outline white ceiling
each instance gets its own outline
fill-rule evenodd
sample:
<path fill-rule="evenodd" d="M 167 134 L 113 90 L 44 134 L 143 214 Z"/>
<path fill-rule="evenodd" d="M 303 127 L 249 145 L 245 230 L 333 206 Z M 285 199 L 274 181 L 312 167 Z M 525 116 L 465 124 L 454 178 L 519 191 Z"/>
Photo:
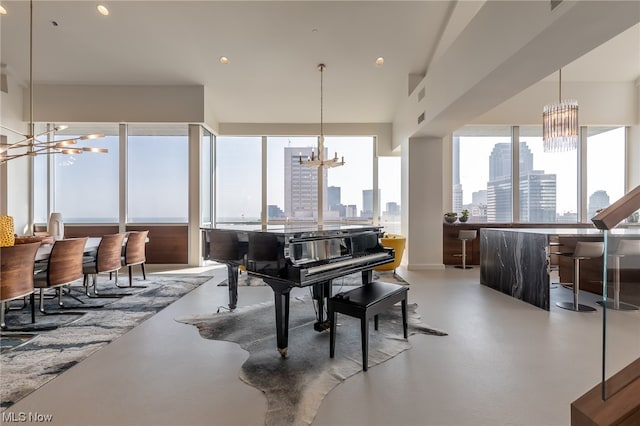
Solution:
<path fill-rule="evenodd" d="M 242 1 L 111 1 L 107 3 L 111 13 L 105 18 L 96 12 L 95 1 L 34 2 L 33 77 L 35 83 L 123 85 L 205 85 L 212 101 L 211 108 L 220 122 L 287 123 L 317 122 L 319 118 L 320 75 L 315 66 L 322 62 L 328 66 L 324 74 L 325 122 L 392 122 L 400 100 L 407 95 L 409 73 L 424 73 L 436 52 L 455 4 L 451 1 L 304 1 L 300 2 Z M 640 75 L 640 25 L 635 27 L 566 68 L 562 80 L 598 81 L 602 79 L 632 81 Z M 28 1 L 0 1 L 9 13 L 1 18 L 1 61 L 13 77 L 26 83 L 28 79 L 29 26 Z M 217 62 L 221 55 L 229 57 L 229 66 Z M 386 59 L 381 68 L 374 64 L 379 55 Z"/>

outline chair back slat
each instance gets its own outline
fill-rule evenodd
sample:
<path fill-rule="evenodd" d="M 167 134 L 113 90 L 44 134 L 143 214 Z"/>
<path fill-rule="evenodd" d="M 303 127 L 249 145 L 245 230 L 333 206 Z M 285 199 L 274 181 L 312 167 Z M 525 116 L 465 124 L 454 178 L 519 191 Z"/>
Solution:
<path fill-rule="evenodd" d="M 96 259 L 96 273 L 105 272 L 110 272 L 115 271 L 121 268 L 121 258 L 123 241 L 126 235 L 125 233 L 120 233 L 118 234 L 106 235 L 102 237 L 97 250 Z"/>
<path fill-rule="evenodd" d="M 129 232 L 125 248 L 125 254 L 124 259 L 125 265 L 134 265 L 146 262 L 146 241 L 149 230 L 134 232 Z"/>
<path fill-rule="evenodd" d="M 49 259 L 47 274 L 47 287 L 53 287 L 68 284 L 83 277 L 83 253 L 88 237 L 79 238 L 59 240 L 54 243 Z"/>
<path fill-rule="evenodd" d="M 5 247 L 0 247 L 0 301 L 7 301 L 31 294 L 34 290 L 34 266 L 36 253 L 40 245 L 39 241 L 34 243 L 22 244 Z"/>

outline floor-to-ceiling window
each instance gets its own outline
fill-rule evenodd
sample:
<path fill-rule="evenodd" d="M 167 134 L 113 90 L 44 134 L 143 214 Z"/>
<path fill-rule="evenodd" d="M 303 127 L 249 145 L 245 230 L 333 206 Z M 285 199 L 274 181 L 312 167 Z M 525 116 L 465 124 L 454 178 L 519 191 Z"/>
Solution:
<path fill-rule="evenodd" d="M 71 146 L 73 148 L 86 146 L 108 149 L 108 153 L 99 153 L 85 152 L 81 154 L 53 154 L 52 164 L 53 198 L 52 210 L 61 213 L 65 222 L 74 223 L 117 223 L 119 214 L 119 190 L 118 165 L 119 159 L 118 124 L 105 124 L 98 127 L 94 125 L 71 125 L 62 132 L 57 132 L 53 138 L 60 141 L 93 133 L 103 133 L 104 137 L 79 142 Z M 45 193 L 46 185 L 42 186 L 44 175 L 47 169 L 47 156 L 38 156 L 34 174 L 37 185 L 36 197 L 41 200 L 36 215 L 37 221 L 47 222 L 42 204 L 46 199 Z"/>
<path fill-rule="evenodd" d="M 578 209 L 578 154 L 577 150 L 565 152 L 544 152 L 541 126 L 519 126 L 520 136 L 520 221 L 536 223 L 565 222 L 579 222 Z"/>
<path fill-rule="evenodd" d="M 261 211 L 265 210 L 265 223 L 316 223 L 319 218 L 319 190 L 322 189 L 323 223 L 374 223 L 374 213 L 383 210 L 374 206 L 375 198 L 380 204 L 382 197 L 374 197 L 374 138 L 370 136 L 352 137 L 326 137 L 323 158 L 344 157 L 345 165 L 325 169 L 320 176 L 317 167 L 309 167 L 303 164 L 305 159 L 317 155 L 318 141 L 317 136 L 267 136 L 263 137 L 216 137 L 216 223 L 220 225 L 234 223 L 262 223 Z M 388 197 L 391 208 L 392 221 L 399 221 L 399 161 L 396 174 L 386 175 L 391 183 Z M 393 199 L 392 191 L 398 196 Z M 263 172 L 266 182 L 262 181 Z"/>
<path fill-rule="evenodd" d="M 584 127 L 582 132 L 587 138 L 581 142 L 584 149 L 565 152 L 544 152 L 541 126 L 509 126 L 497 131 L 493 126 L 467 126 L 454 133 L 452 149 L 453 160 L 452 165 L 453 176 L 452 199 L 455 212 L 467 207 L 471 212 L 471 221 L 486 222 L 507 221 L 512 212 L 516 212 L 519 223 L 575 223 L 590 220 L 598 209 L 605 208 L 624 194 L 626 132 L 624 127 Z M 473 192 L 469 205 L 469 186 L 480 186 L 486 181 L 486 220 L 474 217 L 478 209 L 477 202 L 485 199 L 482 191 Z M 517 152 L 519 176 L 515 180 L 511 175 L 514 143 L 519 147 Z M 510 201 L 513 187 L 517 188 L 519 203 L 515 207 Z M 579 194 L 584 201 L 582 208 L 579 204 Z M 586 177 L 586 186 L 581 185 L 582 177 Z M 514 134 L 512 142 L 505 134 Z M 488 173 L 482 164 L 489 163 Z M 497 135 L 487 136 L 488 131 Z M 583 168 L 578 167 L 580 163 L 585 164 Z"/>
<path fill-rule="evenodd" d="M 200 226 L 211 226 L 213 222 L 213 184 L 214 176 L 213 172 L 214 168 L 213 157 L 213 143 L 214 139 L 211 133 L 204 129 L 201 140 L 200 157 L 201 170 L 200 181 Z"/>
<path fill-rule="evenodd" d="M 399 157 L 378 157 L 378 185 L 380 193 L 380 217 L 379 224 L 383 226 L 385 232 L 399 234 L 401 229 L 401 158 Z"/>
<path fill-rule="evenodd" d="M 188 217 L 188 125 L 135 125 L 128 125 L 127 158 L 127 223 L 187 223 Z"/>
<path fill-rule="evenodd" d="M 315 222 L 318 217 L 317 178 L 318 180 L 317 168 L 310 168 L 303 166 L 300 162 L 301 157 L 307 159 L 316 148 L 317 138 L 312 136 L 300 137 L 270 137 L 267 140 L 267 221 L 272 223 L 283 222 Z"/>
<path fill-rule="evenodd" d="M 261 159 L 262 153 L 262 137 L 216 137 L 215 152 L 216 223 L 260 223 L 261 217 L 262 191 Z"/>
<path fill-rule="evenodd" d="M 510 222 L 512 218 L 512 162 L 511 130 L 507 125 L 497 127 L 479 127 L 463 129 L 453 134 L 453 146 L 452 183 L 453 211 L 459 213 L 464 209 L 470 210 L 469 222 Z"/>
<path fill-rule="evenodd" d="M 625 127 L 589 127 L 587 139 L 587 186 L 586 190 L 587 202 L 587 220 L 591 219 L 598 210 L 608 206 L 624 195 L 625 189 L 625 136 Z"/>
<path fill-rule="evenodd" d="M 373 183 L 374 147 L 374 137 L 325 137 L 326 158 L 333 158 L 337 156 L 340 160 L 344 159 L 345 164 L 341 166 L 327 169 L 327 190 L 325 198 L 323 218 L 325 222 L 362 222 L 371 223 L 374 218 L 374 187 Z"/>

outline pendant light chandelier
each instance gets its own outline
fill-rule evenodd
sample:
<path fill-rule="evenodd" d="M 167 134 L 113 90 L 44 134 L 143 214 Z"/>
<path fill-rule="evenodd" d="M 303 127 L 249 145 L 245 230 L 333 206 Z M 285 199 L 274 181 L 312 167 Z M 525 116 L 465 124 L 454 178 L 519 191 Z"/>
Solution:
<path fill-rule="evenodd" d="M 8 161 L 26 156 L 33 156 L 45 154 L 81 154 L 85 152 L 107 153 L 108 149 L 104 148 L 82 147 L 78 147 L 74 146 L 78 141 L 94 139 L 104 137 L 104 134 L 91 134 L 70 138 L 63 140 L 51 140 L 55 132 L 69 128 L 65 125 L 57 126 L 47 131 L 35 135 L 33 92 L 33 0 L 30 0 L 29 31 L 29 120 L 28 135 L 2 125 L 0 127 L 1 128 L 19 135 L 24 139 L 11 143 L 0 143 L 0 164 L 6 164 Z M 41 140 L 41 138 L 46 138 L 46 140 Z"/>
<path fill-rule="evenodd" d="M 318 138 L 318 153 L 317 157 L 312 149 L 311 157 L 303 158 L 301 153 L 298 160 L 300 164 L 307 167 L 326 167 L 330 168 L 345 165 L 344 157 L 338 158 L 337 152 L 335 153 L 333 158 L 323 159 L 325 149 L 324 148 L 323 116 L 323 74 L 326 68 L 326 65 L 321 63 L 317 67 L 320 72 L 320 134 Z"/>
<path fill-rule="evenodd" d="M 562 77 L 560 68 L 559 73 L 559 99 L 558 103 L 548 105 L 544 106 L 543 113 L 543 140 L 544 152 L 560 152 L 569 151 L 577 149 L 579 132 L 578 117 L 578 104 L 576 100 L 562 100 Z"/>

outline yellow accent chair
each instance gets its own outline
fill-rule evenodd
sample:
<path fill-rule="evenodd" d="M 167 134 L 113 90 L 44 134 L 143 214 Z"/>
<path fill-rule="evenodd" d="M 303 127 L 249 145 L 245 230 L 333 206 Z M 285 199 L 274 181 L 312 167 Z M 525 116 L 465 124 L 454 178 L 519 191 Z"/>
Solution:
<path fill-rule="evenodd" d="M 381 244 L 385 247 L 393 248 L 395 252 L 395 258 L 393 262 L 375 267 L 374 270 L 379 271 L 388 271 L 393 270 L 395 274 L 395 269 L 400 265 L 403 255 L 405 249 L 406 241 L 406 237 L 402 235 L 385 233 L 381 239 Z"/>

